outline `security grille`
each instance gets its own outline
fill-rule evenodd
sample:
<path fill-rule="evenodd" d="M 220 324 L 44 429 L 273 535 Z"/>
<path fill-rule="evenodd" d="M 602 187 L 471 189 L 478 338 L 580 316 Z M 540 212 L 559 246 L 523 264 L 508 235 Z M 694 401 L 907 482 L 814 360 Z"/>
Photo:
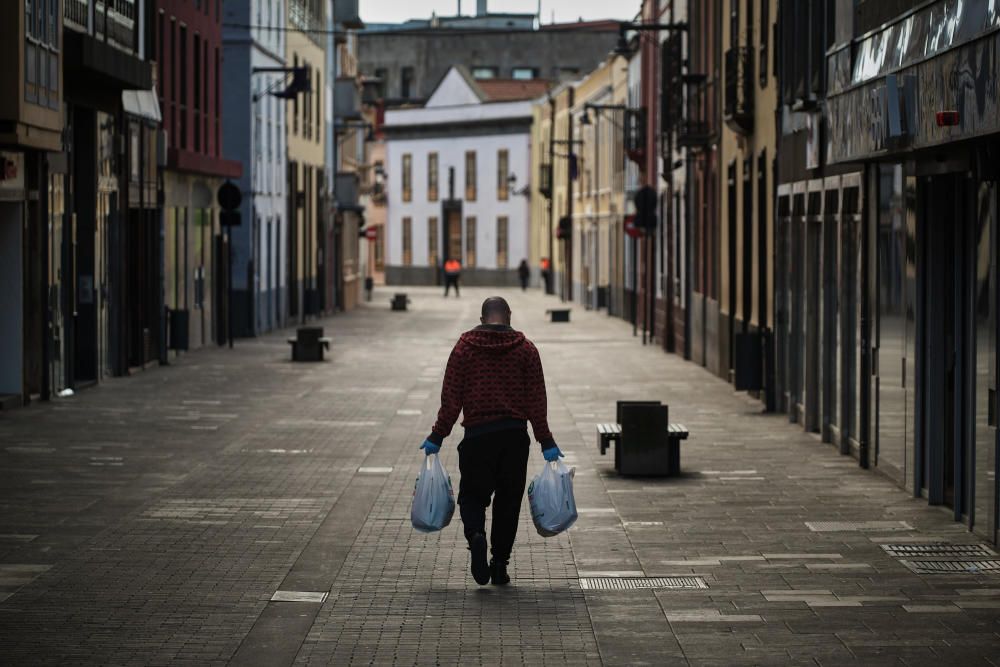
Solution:
<path fill-rule="evenodd" d="M 901 563 L 913 572 L 919 574 L 980 573 L 994 574 L 1000 572 L 1000 560 L 924 560 L 918 561 L 900 560 Z"/>
<path fill-rule="evenodd" d="M 707 589 L 708 585 L 703 578 L 699 577 L 585 577 L 580 579 L 580 585 L 583 590 L 628 590 L 651 589 Z"/>
<path fill-rule="evenodd" d="M 942 556 L 971 557 L 989 557 L 998 555 L 984 544 L 955 544 L 937 543 L 935 544 L 884 544 L 879 546 L 890 556 L 902 558 L 907 557 L 938 557 Z"/>

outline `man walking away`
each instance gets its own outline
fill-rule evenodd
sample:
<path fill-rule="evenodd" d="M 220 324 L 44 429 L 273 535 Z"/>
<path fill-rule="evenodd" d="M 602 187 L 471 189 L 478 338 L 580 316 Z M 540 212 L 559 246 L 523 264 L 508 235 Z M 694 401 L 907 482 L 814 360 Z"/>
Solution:
<path fill-rule="evenodd" d="M 478 584 L 504 585 L 510 581 L 507 568 L 516 534 L 521 503 L 524 492 L 530 440 L 526 424 L 530 420 L 535 437 L 541 444 L 545 461 L 554 461 L 562 456 L 548 428 L 546 394 L 543 371 L 537 349 L 524 335 L 510 327 L 511 311 L 505 299 L 492 297 L 483 302 L 480 326 L 463 334 L 453 349 L 447 364 L 441 396 L 441 407 L 431 433 L 420 447 L 429 455 L 438 452 L 443 441 L 450 433 L 460 412 L 464 412 L 465 437 L 458 447 L 461 478 L 458 501 L 465 534 L 471 553 L 471 573 Z M 485 511 L 492 501 L 493 505 L 491 532 L 492 558 L 488 564 L 485 522 Z"/>
<path fill-rule="evenodd" d="M 518 268 L 518 275 L 521 283 L 522 291 L 526 291 L 530 275 L 530 270 L 526 259 L 522 259 Z"/>
<path fill-rule="evenodd" d="M 445 297 L 447 297 L 450 289 L 453 286 L 455 290 L 457 299 L 459 296 L 459 280 L 461 269 L 461 263 L 456 259 L 452 258 L 447 260 L 444 265 L 445 279 Z"/>

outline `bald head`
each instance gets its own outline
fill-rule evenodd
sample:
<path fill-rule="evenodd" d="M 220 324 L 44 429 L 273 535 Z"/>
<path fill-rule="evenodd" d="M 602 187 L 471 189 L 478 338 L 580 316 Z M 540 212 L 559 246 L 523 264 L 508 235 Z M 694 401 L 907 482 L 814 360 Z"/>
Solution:
<path fill-rule="evenodd" d="M 500 297 L 490 297 L 483 302 L 481 312 L 481 320 L 482 324 L 496 324 L 509 326 L 511 319 L 511 310 L 506 300 Z"/>

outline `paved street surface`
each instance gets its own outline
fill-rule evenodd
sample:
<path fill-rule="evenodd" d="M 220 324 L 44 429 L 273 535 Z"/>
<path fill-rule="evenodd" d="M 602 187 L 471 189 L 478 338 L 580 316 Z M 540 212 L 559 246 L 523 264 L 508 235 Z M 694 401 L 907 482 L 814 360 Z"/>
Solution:
<path fill-rule="evenodd" d="M 1000 664 L 1000 576 L 975 573 L 916 575 L 882 545 L 978 542 L 943 512 L 915 499 L 777 416 L 760 415 L 760 405 L 690 363 L 639 344 L 623 321 L 574 307 L 571 324 L 548 324 L 543 311 L 559 302 L 534 292 L 509 292 L 516 326 L 537 342 L 547 374 L 551 428 L 576 473 L 580 520 L 569 533 L 544 540 L 533 531 L 525 503 L 509 588 L 479 587 L 471 581 L 459 517 L 442 534 L 420 535 L 409 527 L 409 498 L 422 454 L 417 450 L 434 418 L 445 360 L 459 332 L 475 325 L 485 290 L 463 289 L 461 299 L 443 300 L 437 290 L 414 289 L 409 313 L 389 312 L 387 289 L 358 311 L 325 322 L 333 341 L 329 362 L 292 365 L 284 333 L 188 354 L 180 362 L 0 417 L 0 663 L 12 665 L 48 663 L 133 664 L 399 664 L 485 665 Z M 622 479 L 596 450 L 595 423 L 614 418 L 614 400 L 622 398 L 662 399 L 693 434 L 683 446 L 681 479 Z M 582 590 L 581 577 L 698 576 L 706 589 Z M 457 484 L 457 430 L 441 452 Z M 529 466 L 530 476 L 543 464 L 535 444 Z"/>

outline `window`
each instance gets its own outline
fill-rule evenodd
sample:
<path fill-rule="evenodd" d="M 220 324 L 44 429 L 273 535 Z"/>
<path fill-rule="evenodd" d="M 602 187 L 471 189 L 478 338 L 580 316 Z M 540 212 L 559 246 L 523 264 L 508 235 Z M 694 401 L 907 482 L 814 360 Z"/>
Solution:
<path fill-rule="evenodd" d="M 768 64 L 769 56 L 768 52 L 769 46 L 770 23 L 769 10 L 770 0 L 760 0 L 760 28 L 759 33 L 760 37 L 759 54 L 759 81 L 761 88 L 766 87 L 768 80 Z"/>
<path fill-rule="evenodd" d="M 498 71 L 496 67 L 488 66 L 481 66 L 472 68 L 472 74 L 475 79 L 480 80 L 497 78 L 498 74 Z"/>
<path fill-rule="evenodd" d="M 410 266 L 412 263 L 412 219 L 409 217 L 402 217 L 402 262 L 404 266 Z"/>
<path fill-rule="evenodd" d="M 384 225 L 375 225 L 376 237 L 374 244 L 374 255 L 375 271 L 384 271 Z"/>
<path fill-rule="evenodd" d="M 497 268 L 503 269 L 508 267 L 508 216 L 501 216 L 497 218 Z"/>
<path fill-rule="evenodd" d="M 506 201 L 509 197 L 509 154 L 507 149 L 500 149 L 497 154 L 497 199 L 500 201 Z"/>
<path fill-rule="evenodd" d="M 467 151 L 465 154 L 465 200 L 472 202 L 476 201 L 476 195 L 477 191 L 476 186 L 476 155 L 475 151 Z"/>
<path fill-rule="evenodd" d="M 412 90 L 414 82 L 414 67 L 403 67 L 401 73 L 401 83 L 400 94 L 402 98 L 407 99 L 411 98 L 414 91 Z"/>
<path fill-rule="evenodd" d="M 427 166 L 427 201 L 434 202 L 438 201 L 438 179 L 439 175 L 438 156 L 436 152 L 428 153 Z"/>
<path fill-rule="evenodd" d="M 468 269 L 474 267 L 476 263 L 476 217 L 470 216 L 466 218 L 466 242 L 465 265 Z"/>
<path fill-rule="evenodd" d="M 194 68 L 193 113 L 194 121 L 193 125 L 194 133 L 194 142 L 193 147 L 194 151 L 201 151 L 201 102 L 202 84 L 201 80 L 203 71 L 201 59 L 202 52 L 201 45 L 201 36 L 196 32 L 193 37 L 193 60 Z"/>
<path fill-rule="evenodd" d="M 179 66 L 180 78 L 180 112 L 179 147 L 183 149 L 188 149 L 187 134 L 187 105 L 188 101 L 187 78 L 187 28 L 181 24 L 179 35 L 179 56 L 180 62 Z"/>
<path fill-rule="evenodd" d="M 374 72 L 374 77 L 378 80 L 376 98 L 382 99 L 386 98 L 389 84 L 389 76 L 388 69 L 384 68 L 376 68 Z"/>
<path fill-rule="evenodd" d="M 538 75 L 538 71 L 536 68 L 526 67 L 516 67 L 512 69 L 512 78 L 516 80 L 529 80 L 536 79 Z"/>
<path fill-rule="evenodd" d="M 432 267 L 436 267 L 439 261 L 438 254 L 438 217 L 430 217 L 428 220 L 428 265 Z"/>
<path fill-rule="evenodd" d="M 220 136 L 221 114 L 221 98 L 220 57 L 220 52 L 217 46 L 214 51 L 215 91 L 214 119 L 213 120 L 215 141 L 213 155 L 221 155 L 221 141 Z"/>
<path fill-rule="evenodd" d="M 315 139 L 316 143 L 320 143 L 321 139 L 321 128 L 323 123 L 322 104 L 323 95 L 321 93 L 322 75 L 317 67 L 316 76 L 315 115 L 316 130 L 315 131 Z"/>
<path fill-rule="evenodd" d="M 409 202 L 412 200 L 412 154 L 404 154 L 402 157 L 402 176 L 401 180 L 402 194 L 402 201 Z"/>
<path fill-rule="evenodd" d="M 299 122 L 299 110 L 298 95 L 294 95 L 292 99 L 293 112 L 292 115 L 292 131 L 293 135 L 297 135 L 299 130 L 298 128 Z M 293 68 L 298 68 L 299 64 L 298 55 L 293 53 Z"/>

